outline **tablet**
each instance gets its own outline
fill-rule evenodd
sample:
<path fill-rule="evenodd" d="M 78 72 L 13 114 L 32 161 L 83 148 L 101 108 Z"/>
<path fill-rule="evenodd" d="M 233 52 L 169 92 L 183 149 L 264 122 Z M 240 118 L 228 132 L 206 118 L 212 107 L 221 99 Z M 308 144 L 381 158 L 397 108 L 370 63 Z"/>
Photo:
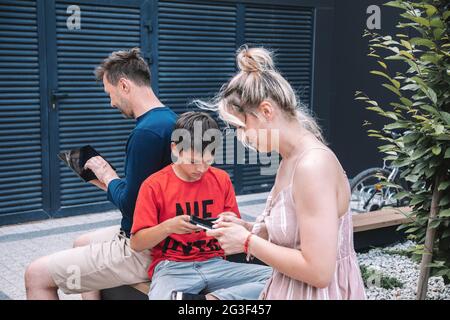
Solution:
<path fill-rule="evenodd" d="M 92 146 L 88 145 L 82 147 L 67 151 L 59 152 L 58 157 L 70 168 L 82 179 L 86 182 L 93 180 L 97 178 L 93 172 L 89 169 L 84 169 L 84 166 L 89 159 L 96 156 L 101 156 Z M 111 166 L 115 170 L 116 170 L 111 164 L 107 161 Z"/>

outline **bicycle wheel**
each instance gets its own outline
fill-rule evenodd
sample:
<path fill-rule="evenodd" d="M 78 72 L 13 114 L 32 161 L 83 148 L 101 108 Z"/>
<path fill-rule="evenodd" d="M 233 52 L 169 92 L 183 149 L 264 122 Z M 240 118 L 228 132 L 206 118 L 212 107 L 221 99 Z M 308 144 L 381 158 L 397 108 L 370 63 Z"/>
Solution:
<path fill-rule="evenodd" d="M 355 214 L 379 210 L 386 206 L 391 206 L 398 207 L 403 203 L 393 198 L 399 191 L 395 188 L 382 186 L 380 181 L 382 181 L 379 177 L 380 174 L 385 177 L 389 176 L 391 172 L 390 170 L 381 168 L 372 168 L 365 170 L 353 178 L 350 184 L 351 188 L 351 209 Z M 394 182 L 394 183 L 398 184 L 398 176 Z"/>

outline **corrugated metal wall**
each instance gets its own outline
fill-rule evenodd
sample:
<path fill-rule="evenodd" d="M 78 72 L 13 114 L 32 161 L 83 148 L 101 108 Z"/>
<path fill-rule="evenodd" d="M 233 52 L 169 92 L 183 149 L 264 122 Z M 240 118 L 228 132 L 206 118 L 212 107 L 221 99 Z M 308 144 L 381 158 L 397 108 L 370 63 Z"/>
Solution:
<path fill-rule="evenodd" d="M 116 166 L 119 176 L 123 176 L 126 139 L 134 126 L 134 121 L 125 119 L 118 111 L 109 106 L 109 98 L 104 94 L 102 83 L 97 83 L 92 72 L 99 62 L 115 50 L 140 46 L 140 35 L 141 23 L 140 8 L 125 8 L 118 5 L 84 4 L 80 6 L 82 14 L 82 30 L 69 30 L 66 26 L 67 12 L 67 6 L 73 2 L 56 1 L 56 31 L 57 73 L 58 91 L 68 95 L 60 101 L 58 114 L 59 144 L 60 150 L 67 150 L 84 145 L 90 144 Z M 105 193 L 97 188 L 83 182 L 60 161 L 60 193 L 61 207 L 66 207 L 91 204 L 106 201 Z"/>
<path fill-rule="evenodd" d="M 310 103 L 310 93 L 312 81 L 313 31 L 313 25 L 314 21 L 313 17 L 314 11 L 312 8 L 285 8 L 278 6 L 247 5 L 245 9 L 245 42 L 270 48 L 274 50 L 276 54 L 276 65 L 292 86 L 297 93 L 303 103 L 308 106 Z M 250 192 L 265 191 L 273 185 L 274 180 L 274 176 L 266 175 L 261 175 L 259 165 L 241 165 L 242 176 L 241 187 L 242 192 Z M 257 156 L 251 151 L 249 151 L 249 158 Z M 271 171 L 275 174 L 274 170 Z"/>
<path fill-rule="evenodd" d="M 214 4 L 177 2 L 171 1 L 160 1 L 158 8 L 158 53 L 159 57 L 158 66 L 159 98 L 168 106 L 178 113 L 182 113 L 194 107 L 188 105 L 193 99 L 212 97 L 235 71 L 235 59 L 237 24 L 236 5 L 231 3 L 218 5 Z M 235 165 L 217 165 L 228 172 L 234 182 Z"/>
<path fill-rule="evenodd" d="M 43 209 L 43 202 L 42 153 L 46 151 L 42 149 L 41 140 L 41 129 L 38 40 L 37 13 L 36 1 L 0 1 L 0 8 L 0 150 L 0 219 L 5 219 L 9 216 L 17 213 Z"/>
<path fill-rule="evenodd" d="M 314 8 L 298 8 L 268 5 L 218 4 L 190 1 L 159 1 L 158 20 L 159 33 L 158 38 L 158 54 L 159 96 L 169 106 L 180 112 L 187 111 L 189 102 L 196 98 L 211 98 L 236 70 L 234 55 L 237 47 L 245 42 L 275 49 L 278 67 L 288 79 L 298 93 L 303 103 L 309 105 L 312 80 L 312 69 Z M 237 193 L 246 193 L 267 191 L 274 182 L 274 175 L 261 175 L 260 165 L 249 164 L 249 159 L 256 159 L 257 154 L 247 150 L 245 164 L 239 165 L 219 165 L 232 176 Z M 237 162 L 237 154 L 235 152 L 233 164 Z"/>
<path fill-rule="evenodd" d="M 42 217 L 67 215 L 96 211 L 110 207 L 104 193 L 89 185 L 83 183 L 56 158 L 57 152 L 86 144 L 94 146 L 123 173 L 123 162 L 126 138 L 134 125 L 133 120 L 126 120 L 115 110 L 109 106 L 109 100 L 100 84 L 94 80 L 93 69 L 112 51 L 140 46 L 151 65 L 154 89 L 165 104 L 180 113 L 192 108 L 188 104 L 193 98 L 211 98 L 236 70 L 234 55 L 237 48 L 244 43 L 261 44 L 276 50 L 278 67 L 298 91 L 303 103 L 311 103 L 313 78 L 312 71 L 314 44 L 314 2 L 309 1 L 309 6 L 299 7 L 293 1 L 285 0 L 290 5 L 284 6 L 283 2 L 260 4 L 256 1 L 194 1 L 84 0 L 14 1 L 0 0 L 0 134 L 0 224 Z M 274 176 L 260 176 L 259 165 L 243 165 L 225 164 L 220 166 L 229 172 L 238 193 L 265 191 L 272 185 Z M 69 30 L 66 25 L 68 5 L 78 5 L 81 10 L 81 30 Z M 37 212 L 41 215 L 27 214 Z"/>

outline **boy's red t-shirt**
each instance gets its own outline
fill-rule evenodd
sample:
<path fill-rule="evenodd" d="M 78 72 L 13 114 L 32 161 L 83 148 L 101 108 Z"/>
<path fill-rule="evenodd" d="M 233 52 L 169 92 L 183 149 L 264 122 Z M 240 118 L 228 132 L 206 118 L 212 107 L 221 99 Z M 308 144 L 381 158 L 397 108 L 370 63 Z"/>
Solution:
<path fill-rule="evenodd" d="M 172 168 L 172 164 L 153 174 L 142 183 L 136 203 L 131 233 L 135 234 L 142 229 L 153 227 L 178 215 L 193 215 L 203 218 L 217 217 L 221 212 L 230 211 L 240 216 L 234 190 L 230 178 L 226 172 L 218 168 L 210 167 L 198 181 L 192 182 L 186 182 L 177 177 Z M 182 261 L 204 261 L 216 257 L 224 257 L 224 252 L 215 238 L 207 236 L 205 230 L 190 234 L 172 234 L 151 250 L 152 260 L 148 273 L 151 279 L 155 267 L 161 260 Z"/>

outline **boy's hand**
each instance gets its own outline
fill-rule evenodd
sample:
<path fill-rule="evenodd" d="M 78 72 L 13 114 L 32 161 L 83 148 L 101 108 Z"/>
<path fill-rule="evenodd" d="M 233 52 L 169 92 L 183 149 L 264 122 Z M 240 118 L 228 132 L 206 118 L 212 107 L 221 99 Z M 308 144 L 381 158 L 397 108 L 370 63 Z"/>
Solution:
<path fill-rule="evenodd" d="M 190 216 L 186 215 L 182 215 L 170 219 L 163 222 L 165 226 L 166 230 L 168 234 L 187 234 L 203 230 L 203 229 L 189 222 L 190 220 Z"/>

